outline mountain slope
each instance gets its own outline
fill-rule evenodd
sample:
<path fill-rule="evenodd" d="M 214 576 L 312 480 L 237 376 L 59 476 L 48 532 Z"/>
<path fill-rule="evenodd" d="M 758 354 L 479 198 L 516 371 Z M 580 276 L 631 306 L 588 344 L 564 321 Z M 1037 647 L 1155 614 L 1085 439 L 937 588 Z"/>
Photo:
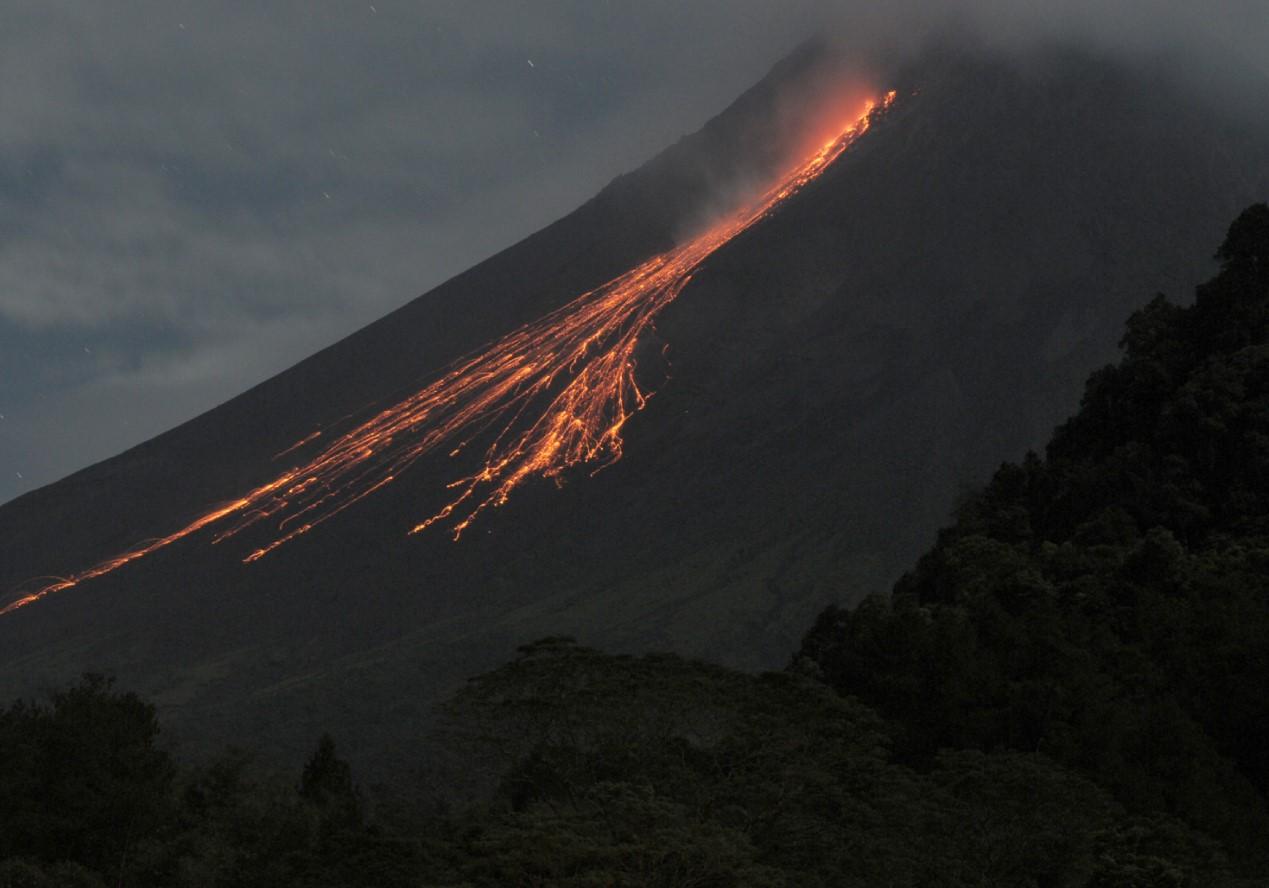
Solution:
<path fill-rule="evenodd" d="M 444 464 L 421 465 L 336 520 L 251 566 L 237 552 L 193 537 L 126 568 L 0 619 L 0 691 L 13 694 L 87 668 L 109 669 L 165 706 L 167 723 L 210 722 L 209 740 L 250 730 L 285 748 L 305 744 L 318 726 L 345 728 L 355 748 L 383 750 L 425 721 L 428 701 L 528 639 L 559 630 L 617 648 L 669 647 L 747 667 L 778 664 L 822 605 L 883 590 L 926 544 L 964 486 L 1000 460 L 1040 441 L 1077 400 L 1082 377 L 1112 354 L 1120 319 L 1152 289 L 1184 293 L 1211 269 L 1204 252 L 1236 210 L 1269 191 L 1269 142 L 1145 74 L 1056 50 L 1024 71 L 1004 60 L 944 54 L 882 78 L 902 94 L 893 112 L 802 194 L 715 254 L 658 322 L 655 349 L 668 345 L 669 377 L 625 430 L 625 458 L 591 478 L 581 471 L 563 488 L 535 483 L 454 543 L 440 532 L 405 537 L 453 480 Z M 801 134 L 788 125 L 831 78 L 817 53 L 803 50 L 697 134 L 610 186 L 580 210 L 252 391 L 155 440 L 0 508 L 0 589 L 37 575 L 75 570 L 175 528 L 277 473 L 276 453 L 317 428 L 372 403 L 387 404 L 431 380 L 436 368 L 672 245 L 730 186 L 769 176 Z"/>

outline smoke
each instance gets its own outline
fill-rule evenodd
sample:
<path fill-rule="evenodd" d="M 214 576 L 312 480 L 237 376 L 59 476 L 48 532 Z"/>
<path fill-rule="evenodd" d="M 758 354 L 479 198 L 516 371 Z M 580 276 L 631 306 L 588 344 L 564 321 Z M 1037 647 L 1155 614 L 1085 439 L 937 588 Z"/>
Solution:
<path fill-rule="evenodd" d="M 1265 100 L 1269 97 L 1269 16 L 1262 0 L 1227 0 L 1198 4 L 1167 0 L 1056 0 L 970 0 L 966 2 L 932 2 L 928 0 L 898 0 L 885 4 L 870 4 L 848 0 L 827 0 L 814 11 L 814 27 L 835 36 L 845 50 L 889 64 L 898 59 L 913 59 L 934 44 L 961 43 L 1028 63 L 1037 52 L 1056 47 L 1072 47 L 1130 65 L 1146 66 L 1198 99 L 1218 103 L 1256 125 L 1269 126 Z"/>
<path fill-rule="evenodd" d="M 6 7 L 0 52 L 0 501 L 155 434 L 268 376 L 555 219 L 718 112 L 811 33 L 830 33 L 852 56 L 884 64 L 950 35 L 1023 58 L 1038 45 L 1064 41 L 1175 71 L 1188 87 L 1261 121 L 1269 30 L 1263 0 L 1199 4 L 1174 2 L 862 2 L 858 0 L 648 0 L 636 4 L 565 0 L 530 5 L 514 0 L 240 2 L 18 0 Z"/>
<path fill-rule="evenodd" d="M 988 47 L 1022 54 L 1044 45 L 1069 43 L 1097 52 L 1139 59 L 1169 56 L 1196 64 L 1224 67 L 1231 58 L 1262 75 L 1269 71 L 1269 19 L 1260 0 L 1220 0 L 1204 4 L 1191 4 L 1170 0 L 1057 0 L 971 0 L 967 2 L 931 2 L 927 0 L 897 0 L 883 5 L 844 0 L 827 0 L 816 9 L 814 26 L 829 29 L 862 50 L 874 44 L 889 53 L 918 51 L 929 41 L 957 31 L 972 36 Z"/>

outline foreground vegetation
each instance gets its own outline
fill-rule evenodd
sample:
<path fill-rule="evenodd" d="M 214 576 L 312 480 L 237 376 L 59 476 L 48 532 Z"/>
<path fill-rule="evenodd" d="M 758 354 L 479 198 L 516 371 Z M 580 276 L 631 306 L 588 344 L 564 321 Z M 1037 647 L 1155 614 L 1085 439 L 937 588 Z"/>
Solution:
<path fill-rule="evenodd" d="M 668 655 L 618 658 L 553 638 L 523 648 L 519 659 L 474 680 L 447 705 L 424 767 L 446 791 L 364 794 L 328 736 L 295 775 L 270 775 L 237 750 L 197 767 L 178 766 L 163 748 L 153 707 L 100 677 L 0 712 L 0 886 L 336 886 L 511 885 L 806 886 L 1252 886 L 1269 877 L 1269 423 L 1269 207 L 1259 204 L 1238 217 L 1218 255 L 1223 269 L 1187 309 L 1157 299 L 1129 320 L 1122 363 L 1093 375 L 1080 412 L 1057 431 L 1046 452 L 1000 469 L 889 598 L 822 614 L 785 672 L 754 676 Z"/>

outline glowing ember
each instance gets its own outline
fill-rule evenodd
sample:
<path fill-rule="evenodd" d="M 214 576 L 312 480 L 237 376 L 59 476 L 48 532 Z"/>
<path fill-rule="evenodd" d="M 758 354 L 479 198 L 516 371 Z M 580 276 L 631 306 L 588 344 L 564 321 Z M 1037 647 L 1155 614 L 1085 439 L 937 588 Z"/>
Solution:
<path fill-rule="evenodd" d="M 213 543 L 234 537 L 248 527 L 270 522 L 276 536 L 243 559 L 252 563 L 389 484 L 417 460 L 442 448 L 455 457 L 475 438 L 489 438 L 478 471 L 450 483 L 450 499 L 440 510 L 411 528 L 411 534 L 448 521 L 455 540 L 485 509 L 503 504 L 515 489 L 533 476 L 561 481 L 566 470 L 587 462 L 597 471 L 622 457 L 622 427 L 648 400 L 635 379 L 637 346 L 659 312 L 680 294 L 708 257 L 810 183 L 869 128 L 877 102 L 869 101 L 857 118 L 764 193 L 681 246 L 653 258 L 459 361 L 427 387 L 333 440 L 308 461 L 227 504 L 214 509 L 173 534 L 147 542 L 81 572 L 57 580 L 0 608 L 1 616 L 54 593 L 108 573 L 215 524 L 225 524 Z M 322 438 L 315 432 L 278 454 L 276 459 L 301 450 Z M 892 91 L 880 101 L 888 108 L 896 97 Z"/>

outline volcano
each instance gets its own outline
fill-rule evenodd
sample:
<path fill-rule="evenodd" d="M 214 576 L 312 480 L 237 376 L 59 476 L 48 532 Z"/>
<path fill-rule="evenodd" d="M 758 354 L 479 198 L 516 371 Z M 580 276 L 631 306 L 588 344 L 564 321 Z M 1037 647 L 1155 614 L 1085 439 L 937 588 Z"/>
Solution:
<path fill-rule="evenodd" d="M 826 45 L 802 47 L 723 113 L 565 218 L 239 397 L 126 453 L 0 507 L 0 691 L 13 697 L 90 670 L 110 672 L 159 703 L 176 734 L 195 724 L 202 743 L 242 738 L 291 757 L 322 730 L 336 730 L 360 759 L 407 755 L 437 698 L 534 638 L 563 632 L 617 650 L 670 649 L 751 669 L 782 665 L 819 609 L 884 591 L 930 542 L 963 491 L 1049 433 L 1076 406 L 1084 377 L 1111 357 L 1125 317 L 1158 290 L 1181 297 L 1214 269 L 1206 251 L 1238 209 L 1269 194 L 1269 135 L 1157 72 L 1059 48 L 1022 63 L 985 53 L 934 51 L 910 63 L 880 66 L 865 89 Z"/>

